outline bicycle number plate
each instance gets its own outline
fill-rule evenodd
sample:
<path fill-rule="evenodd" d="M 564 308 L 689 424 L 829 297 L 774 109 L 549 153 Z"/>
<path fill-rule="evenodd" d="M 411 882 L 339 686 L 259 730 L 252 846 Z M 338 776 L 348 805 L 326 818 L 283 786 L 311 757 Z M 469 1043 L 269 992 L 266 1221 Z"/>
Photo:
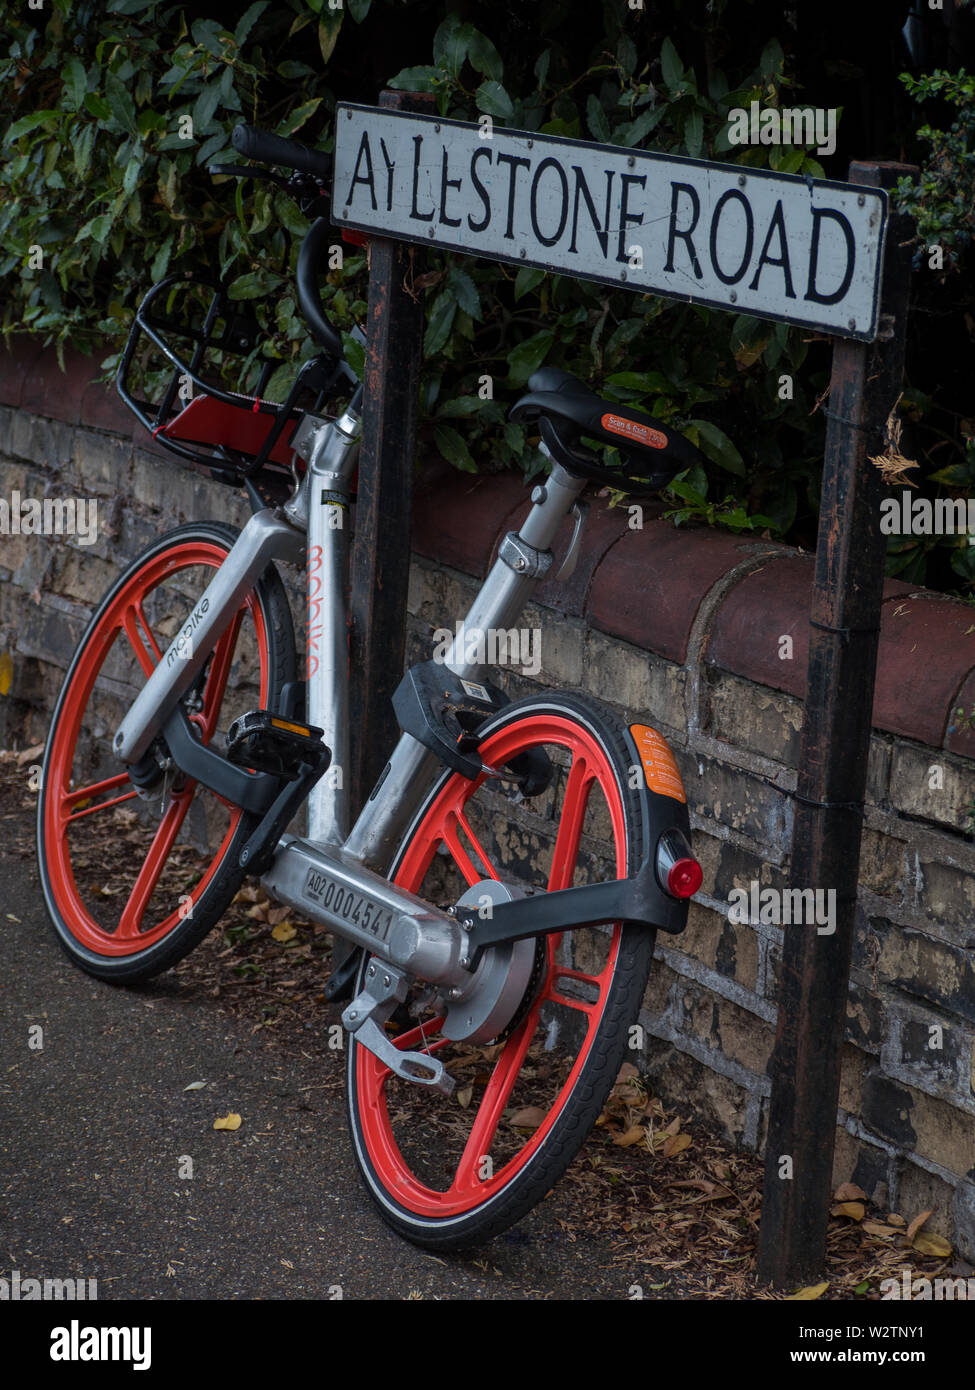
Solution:
<path fill-rule="evenodd" d="M 385 940 L 393 921 L 393 913 L 381 904 L 350 888 L 336 883 L 326 874 L 316 869 L 309 869 L 304 886 L 304 897 L 335 917 L 343 920 L 363 931 L 368 931 L 380 940 Z"/>

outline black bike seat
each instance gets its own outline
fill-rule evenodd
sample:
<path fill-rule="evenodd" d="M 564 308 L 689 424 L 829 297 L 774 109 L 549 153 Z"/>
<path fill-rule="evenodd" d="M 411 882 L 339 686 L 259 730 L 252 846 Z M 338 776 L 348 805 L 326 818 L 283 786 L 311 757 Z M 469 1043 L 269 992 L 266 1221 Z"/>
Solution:
<path fill-rule="evenodd" d="M 644 456 L 637 466 L 645 471 L 647 462 L 652 459 L 655 473 L 672 475 L 704 460 L 700 451 L 682 435 L 646 413 L 599 397 L 585 384 L 558 368 L 544 367 L 534 373 L 528 381 L 529 393 L 517 401 L 510 411 L 510 418 L 548 421 L 563 448 L 573 454 L 580 438 L 587 437 L 616 447 L 631 467 L 639 454 Z M 549 431 L 542 430 L 547 443 Z M 601 467 L 602 474 L 611 471 Z"/>

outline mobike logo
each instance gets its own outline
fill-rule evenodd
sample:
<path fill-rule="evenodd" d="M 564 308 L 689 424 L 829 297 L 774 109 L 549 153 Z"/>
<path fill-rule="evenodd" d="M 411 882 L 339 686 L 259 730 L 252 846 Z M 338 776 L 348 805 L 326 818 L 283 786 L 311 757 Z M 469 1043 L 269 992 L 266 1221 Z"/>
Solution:
<path fill-rule="evenodd" d="M 319 668 L 319 644 L 322 634 L 322 629 L 320 620 L 323 584 L 321 572 L 323 561 L 323 553 L 322 546 L 309 547 L 307 561 L 307 627 L 306 646 L 307 656 L 306 679 L 310 680 Z"/>
<path fill-rule="evenodd" d="M 192 612 L 189 619 L 177 635 L 167 652 L 166 658 L 167 666 L 174 664 L 177 659 L 184 660 L 192 655 L 192 643 L 193 635 L 201 623 L 209 608 L 209 599 L 205 596 Z"/>

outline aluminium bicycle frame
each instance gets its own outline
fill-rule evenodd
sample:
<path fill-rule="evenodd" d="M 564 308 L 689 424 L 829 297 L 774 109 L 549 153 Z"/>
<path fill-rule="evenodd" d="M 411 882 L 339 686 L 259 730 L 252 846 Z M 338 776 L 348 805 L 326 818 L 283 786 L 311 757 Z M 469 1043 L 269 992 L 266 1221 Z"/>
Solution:
<path fill-rule="evenodd" d="M 347 777 L 318 779 L 307 794 L 308 832 L 304 838 L 281 833 L 296 808 L 274 778 L 234 766 L 194 738 L 180 701 L 270 562 L 307 563 L 306 720 L 321 730 L 334 766 L 346 770 L 349 756 L 348 546 L 351 481 L 358 457 L 359 417 L 349 409 L 336 421 L 307 414 L 294 432 L 293 447 L 307 462 L 306 474 L 292 498 L 280 509 L 265 508 L 253 514 L 117 729 L 113 749 L 123 763 L 137 764 L 161 734 L 177 767 L 233 803 L 265 817 L 274 854 L 260 879 L 268 894 L 377 957 L 383 968 L 369 967 L 366 984 L 343 1014 L 343 1024 L 398 1073 L 420 1084 L 447 1090 L 451 1083 L 441 1064 L 427 1053 L 406 1053 L 394 1048 L 381 1025 L 416 977 L 454 997 L 469 987 L 484 951 L 525 937 L 621 920 L 678 933 L 686 922 L 686 906 L 661 892 L 660 875 L 672 850 L 669 837 L 688 831 L 686 806 L 647 790 L 642 857 L 624 878 L 500 902 L 484 922 L 461 904 L 444 912 L 388 881 L 394 855 L 444 768 L 438 754 L 407 732 L 401 735 L 379 780 L 350 829 Z M 549 478 L 531 492 L 532 505 L 518 532 L 510 531 L 443 661 L 446 668 L 462 681 L 480 681 L 484 667 L 468 659 L 467 634 L 512 627 L 553 559 L 550 547 L 562 522 L 576 507 L 576 529 L 562 570 L 568 572 L 583 518 L 576 505 L 588 482 L 554 462 Z"/>

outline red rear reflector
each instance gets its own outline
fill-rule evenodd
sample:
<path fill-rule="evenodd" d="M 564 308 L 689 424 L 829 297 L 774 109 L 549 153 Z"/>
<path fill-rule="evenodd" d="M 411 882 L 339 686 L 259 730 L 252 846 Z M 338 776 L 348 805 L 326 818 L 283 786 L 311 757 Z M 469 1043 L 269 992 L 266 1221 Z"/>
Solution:
<path fill-rule="evenodd" d="M 677 898 L 688 898 L 697 892 L 701 886 L 703 879 L 703 872 L 701 866 L 694 858 L 685 857 L 676 861 L 669 871 L 667 878 L 667 888 L 669 893 Z"/>

